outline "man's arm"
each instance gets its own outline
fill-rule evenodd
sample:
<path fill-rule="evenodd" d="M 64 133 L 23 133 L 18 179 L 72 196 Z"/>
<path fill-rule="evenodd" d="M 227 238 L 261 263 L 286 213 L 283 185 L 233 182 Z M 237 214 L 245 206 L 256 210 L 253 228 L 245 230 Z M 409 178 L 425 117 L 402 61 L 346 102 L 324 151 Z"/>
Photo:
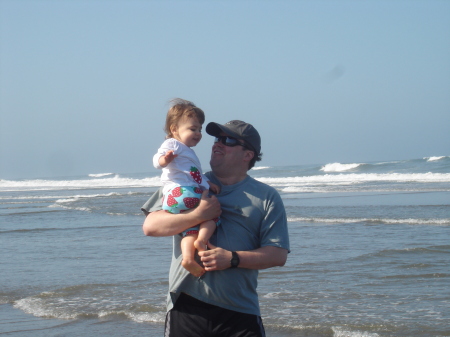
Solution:
<path fill-rule="evenodd" d="M 218 217 L 221 212 L 220 204 L 218 200 L 215 196 L 208 197 L 208 191 L 204 191 L 198 207 L 194 209 L 178 214 L 173 214 L 163 211 L 157 211 L 149 213 L 146 218 L 143 225 L 143 231 L 145 235 L 158 237 L 163 236 L 171 236 L 180 233 L 186 229 L 197 225 L 205 221 Z"/>
<path fill-rule="evenodd" d="M 288 252 L 288 250 L 283 248 L 272 246 L 266 246 L 250 251 L 237 251 L 240 261 L 238 268 L 259 269 L 265 269 L 278 266 L 282 266 L 286 263 Z M 230 251 L 208 244 L 209 250 L 198 253 L 205 267 L 205 271 L 210 271 L 227 269 L 231 266 L 230 262 L 233 254 Z"/>

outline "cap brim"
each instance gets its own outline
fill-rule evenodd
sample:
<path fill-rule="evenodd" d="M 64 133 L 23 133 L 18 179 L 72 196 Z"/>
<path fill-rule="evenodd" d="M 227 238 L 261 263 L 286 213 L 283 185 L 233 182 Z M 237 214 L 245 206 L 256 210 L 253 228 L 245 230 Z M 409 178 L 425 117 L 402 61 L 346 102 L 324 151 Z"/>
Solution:
<path fill-rule="evenodd" d="M 237 134 L 225 126 L 214 122 L 210 122 L 206 127 L 206 131 L 209 135 L 217 137 L 218 135 L 219 137 L 221 132 L 225 133 L 235 138 L 240 139 L 241 137 Z"/>

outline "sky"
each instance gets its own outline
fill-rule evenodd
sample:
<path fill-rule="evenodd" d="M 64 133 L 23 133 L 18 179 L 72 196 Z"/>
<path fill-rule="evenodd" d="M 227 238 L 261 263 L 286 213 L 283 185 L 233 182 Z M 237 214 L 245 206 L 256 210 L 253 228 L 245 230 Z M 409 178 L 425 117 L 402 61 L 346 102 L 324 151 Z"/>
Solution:
<path fill-rule="evenodd" d="M 259 166 L 273 166 L 386 161 L 450 155 L 450 1 L 425 0 L 355 1 L 258 0 L 196 1 L 92 0 L 86 1 L 0 0 L 0 179 L 22 179 L 69 176 L 97 173 L 135 173 L 152 171 L 152 156 L 164 139 L 163 127 L 169 101 L 176 97 L 190 100 L 205 111 L 207 124 L 212 121 L 222 123 L 235 119 L 252 123 L 261 134 L 263 158 Z M 205 171 L 209 169 L 209 159 L 213 138 L 204 132 L 202 141 L 194 148 Z"/>

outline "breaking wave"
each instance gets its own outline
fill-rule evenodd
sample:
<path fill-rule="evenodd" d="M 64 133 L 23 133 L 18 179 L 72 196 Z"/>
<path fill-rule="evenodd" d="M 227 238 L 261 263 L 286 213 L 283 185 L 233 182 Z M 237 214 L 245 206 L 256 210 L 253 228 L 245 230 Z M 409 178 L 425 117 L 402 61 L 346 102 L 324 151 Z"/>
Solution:
<path fill-rule="evenodd" d="M 327 164 L 320 169 L 321 171 L 326 172 L 343 172 L 358 168 L 359 167 L 364 164 L 358 163 L 347 164 L 335 163 L 329 163 L 331 164 Z"/>
<path fill-rule="evenodd" d="M 428 161 L 428 162 L 437 161 L 448 157 L 444 156 L 432 156 L 430 157 L 425 157 L 424 159 Z"/>
<path fill-rule="evenodd" d="M 259 170 L 268 169 L 271 167 L 267 166 L 256 166 L 258 167 L 253 167 L 252 170 Z"/>
<path fill-rule="evenodd" d="M 21 180 L 17 181 L 9 180 L 0 180 L 0 187 L 2 191 L 22 191 L 29 190 L 27 191 L 40 190 L 64 190 L 87 189 L 110 188 L 128 188 L 161 186 L 160 177 L 152 177 L 139 179 L 133 178 L 126 178 L 115 175 L 114 177 L 106 178 L 83 179 L 77 180 L 44 180 L 40 179 L 34 180 Z"/>
<path fill-rule="evenodd" d="M 90 177 L 99 178 L 101 177 L 113 175 L 115 173 L 101 173 L 97 174 L 89 174 L 88 176 Z"/>

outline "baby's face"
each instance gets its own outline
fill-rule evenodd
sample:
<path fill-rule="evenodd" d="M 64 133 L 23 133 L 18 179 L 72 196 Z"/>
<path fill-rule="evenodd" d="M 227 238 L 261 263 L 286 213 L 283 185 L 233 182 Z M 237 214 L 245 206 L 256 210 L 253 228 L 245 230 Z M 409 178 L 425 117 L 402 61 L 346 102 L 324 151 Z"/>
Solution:
<path fill-rule="evenodd" d="M 177 129 L 173 132 L 174 138 L 178 140 L 184 144 L 189 147 L 193 147 L 198 144 L 202 137 L 202 125 L 196 118 L 188 117 L 184 117 L 178 122 Z"/>

